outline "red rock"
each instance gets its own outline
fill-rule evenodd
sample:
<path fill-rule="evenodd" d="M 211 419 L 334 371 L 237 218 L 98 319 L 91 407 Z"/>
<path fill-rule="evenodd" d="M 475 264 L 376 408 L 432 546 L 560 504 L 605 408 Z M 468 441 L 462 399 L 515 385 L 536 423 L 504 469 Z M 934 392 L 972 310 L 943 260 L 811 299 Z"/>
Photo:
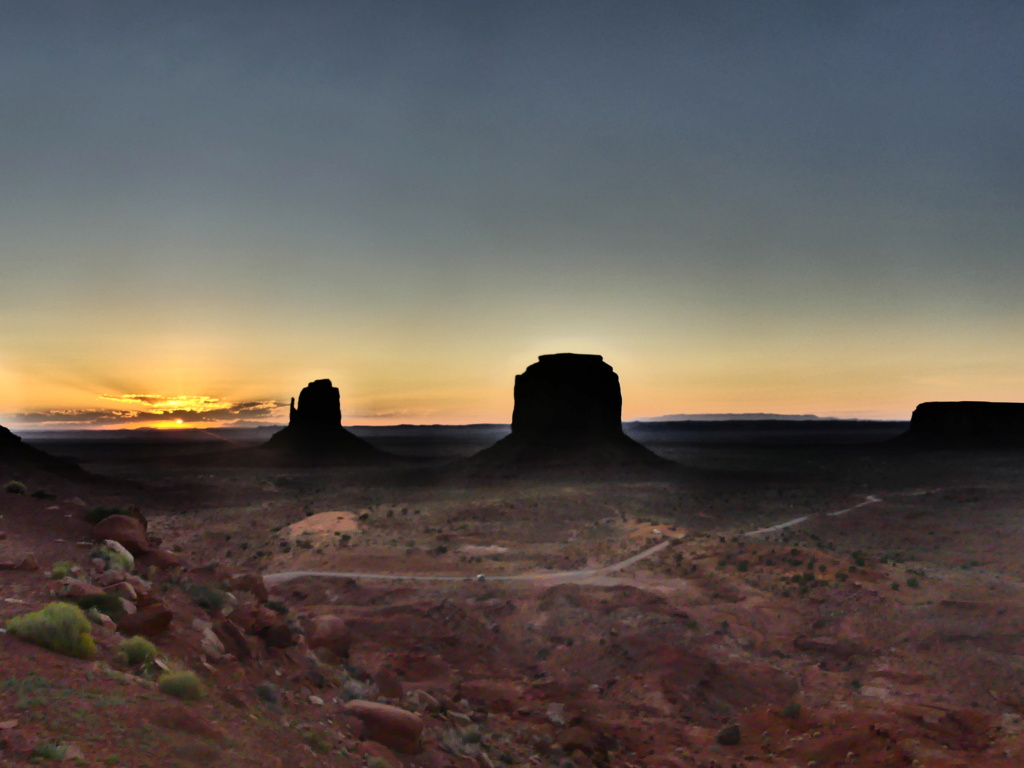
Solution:
<path fill-rule="evenodd" d="M 573 726 L 560 733 L 557 739 L 557 743 L 561 746 L 563 750 L 570 753 L 577 750 L 581 750 L 585 753 L 589 754 L 593 752 L 596 746 L 596 739 L 593 733 L 583 726 Z"/>
<path fill-rule="evenodd" d="M 112 515 L 103 519 L 93 527 L 92 534 L 93 538 L 99 541 L 108 540 L 116 541 L 123 546 L 134 556 L 148 552 L 151 548 L 146 536 L 144 527 L 138 519 L 124 515 Z"/>
<path fill-rule="evenodd" d="M 374 677 L 374 681 L 381 696 L 392 699 L 401 699 L 404 694 L 404 687 L 401 681 L 390 666 L 384 666 L 378 671 Z"/>
<path fill-rule="evenodd" d="M 265 603 L 269 598 L 268 590 L 261 574 L 253 573 L 243 573 L 231 576 L 226 580 L 226 585 L 231 591 L 236 592 L 242 591 L 251 593 L 261 603 Z"/>
<path fill-rule="evenodd" d="M 173 613 L 160 603 L 155 603 L 133 614 L 122 616 L 117 622 L 117 628 L 121 633 L 129 636 L 138 635 L 153 637 L 160 635 L 167 630 L 173 618 Z"/>
<path fill-rule="evenodd" d="M 136 562 L 137 566 L 140 570 L 144 571 L 151 567 L 155 567 L 157 570 L 164 571 L 182 567 L 184 562 L 175 554 L 167 550 L 159 548 L 153 548 L 139 556 Z"/>
<path fill-rule="evenodd" d="M 288 648 L 296 644 L 297 640 L 297 636 L 287 624 L 282 621 L 279 621 L 267 627 L 259 633 L 268 648 L 277 648 L 281 649 Z"/>
<path fill-rule="evenodd" d="M 105 588 L 125 581 L 128 575 L 124 571 L 110 570 L 102 573 L 95 578 L 95 583 L 100 586 Z"/>
<path fill-rule="evenodd" d="M 69 577 L 62 579 L 56 591 L 57 595 L 68 598 L 75 601 L 88 597 L 94 597 L 104 594 L 104 590 L 98 586 L 85 581 Z"/>
<path fill-rule="evenodd" d="M 365 738 L 378 742 L 395 751 L 410 754 L 420 752 L 420 739 L 423 728 L 423 720 L 417 715 L 401 708 L 379 703 L 360 700 L 354 700 L 347 703 L 344 708 L 345 713 L 359 718 L 363 723 L 365 730 Z"/>
<path fill-rule="evenodd" d="M 36 571 L 40 569 L 38 562 L 33 554 L 28 554 L 20 559 L 15 566 L 15 570 L 26 571 Z"/>
<path fill-rule="evenodd" d="M 249 646 L 241 629 L 231 620 L 225 619 L 220 621 L 213 626 L 213 631 L 223 644 L 226 651 L 239 660 L 246 660 L 252 657 Z"/>
<path fill-rule="evenodd" d="M 311 623 L 311 628 L 307 636 L 307 641 L 310 648 L 315 650 L 321 648 L 327 649 L 341 659 L 348 658 L 351 641 L 351 634 L 345 621 L 339 617 L 332 615 L 322 615 L 314 618 Z"/>

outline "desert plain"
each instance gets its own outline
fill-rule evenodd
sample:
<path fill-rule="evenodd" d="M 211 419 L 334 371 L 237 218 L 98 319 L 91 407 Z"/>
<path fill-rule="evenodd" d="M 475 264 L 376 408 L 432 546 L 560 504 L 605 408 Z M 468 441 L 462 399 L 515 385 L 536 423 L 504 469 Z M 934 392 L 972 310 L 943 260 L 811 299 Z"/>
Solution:
<path fill-rule="evenodd" d="M 97 506 L 135 508 L 146 518 L 148 539 L 160 555 L 137 558 L 138 611 L 150 602 L 171 616 L 152 636 L 164 667 L 196 672 L 205 690 L 199 701 L 178 701 L 117 655 L 126 632 L 110 621 L 95 624 L 96 657 L 76 660 L 0 634 L 0 763 L 13 766 L 56 760 L 80 766 L 491 766 L 700 768 L 845 766 L 1018 767 L 1024 764 L 1024 454 L 1020 450 L 936 447 L 892 443 L 906 423 L 627 424 L 627 432 L 670 463 L 638 471 L 497 468 L 464 461 L 502 435 L 502 427 L 365 429 L 363 438 L 400 458 L 387 466 L 264 465 L 237 459 L 267 435 L 182 433 L 31 438 L 34 447 L 74 460 L 83 471 L 56 470 L 21 458 L 4 458 L 0 480 L 20 480 L 28 493 L 0 493 L 0 621 L 39 608 L 60 596 L 54 564 L 73 564 L 72 579 L 96 582 L 92 528 L 82 517 Z M 412 713 L 415 744 L 354 712 L 351 701 L 382 704 Z"/>

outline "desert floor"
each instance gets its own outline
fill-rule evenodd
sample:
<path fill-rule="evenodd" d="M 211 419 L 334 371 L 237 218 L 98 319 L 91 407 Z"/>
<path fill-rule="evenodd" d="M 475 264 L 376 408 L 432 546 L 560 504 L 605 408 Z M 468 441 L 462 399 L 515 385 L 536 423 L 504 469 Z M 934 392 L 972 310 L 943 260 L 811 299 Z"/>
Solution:
<path fill-rule="evenodd" d="M 176 619 L 158 643 L 172 661 L 201 673 L 210 693 L 185 709 L 111 661 L 116 637 L 105 638 L 97 661 L 69 660 L 5 636 L 0 642 L 0 738 L 8 733 L 12 766 L 26 758 L 24 746 L 46 742 L 74 744 L 81 765 L 245 765 L 666 766 L 1024 766 L 1024 452 L 910 449 L 880 443 L 760 436 L 686 440 L 663 435 L 652 447 L 677 465 L 651 477 L 465 473 L 445 463 L 474 446 L 455 441 L 426 452 L 420 435 L 407 463 L 388 468 L 235 466 L 213 458 L 208 446 L 41 445 L 74 456 L 99 479 L 84 483 L 21 471 L 37 488 L 48 482 L 58 499 L 0 498 L 0 562 L 34 553 L 41 570 L 3 572 L 3 619 L 47 601 L 54 584 L 46 572 L 57 559 L 88 564 L 82 509 L 101 504 L 136 504 L 148 519 L 150 533 L 186 567 L 150 575 Z M 245 660 L 205 653 L 199 639 L 203 626 L 224 612 L 188 599 L 191 581 L 227 591 L 231 577 L 259 573 L 270 589 L 269 602 L 299 634 L 319 615 L 343 618 L 351 637 L 346 657 L 272 649 Z M 425 724 L 422 750 L 414 755 L 385 749 L 361 732 L 342 708 L 350 698 L 382 701 L 417 712 Z M 201 724 L 182 726 L 180 709 Z"/>

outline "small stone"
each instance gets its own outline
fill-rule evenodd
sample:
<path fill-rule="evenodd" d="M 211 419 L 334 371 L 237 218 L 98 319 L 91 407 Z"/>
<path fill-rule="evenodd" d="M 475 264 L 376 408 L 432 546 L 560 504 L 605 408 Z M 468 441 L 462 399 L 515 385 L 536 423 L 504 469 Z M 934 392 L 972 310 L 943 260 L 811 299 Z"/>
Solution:
<path fill-rule="evenodd" d="M 27 571 L 36 571 L 40 569 L 38 562 L 33 554 L 28 554 L 19 560 L 16 565 L 16 570 Z"/>
<path fill-rule="evenodd" d="M 741 732 L 738 724 L 731 724 L 720 730 L 716 737 L 716 741 L 721 745 L 726 746 L 733 746 L 738 745 L 741 741 Z"/>
<path fill-rule="evenodd" d="M 81 748 L 76 745 L 66 745 L 64 751 L 62 759 L 64 761 L 85 760 L 85 754 Z"/>
<path fill-rule="evenodd" d="M 316 695 L 310 695 L 308 699 L 310 703 L 316 706 L 324 706 L 324 700 L 320 697 Z"/>

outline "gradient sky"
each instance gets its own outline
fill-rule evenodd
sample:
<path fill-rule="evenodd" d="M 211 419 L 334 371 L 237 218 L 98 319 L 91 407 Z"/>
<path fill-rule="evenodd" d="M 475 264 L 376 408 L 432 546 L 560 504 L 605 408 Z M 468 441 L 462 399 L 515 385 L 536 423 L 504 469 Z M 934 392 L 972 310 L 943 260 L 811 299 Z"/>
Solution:
<path fill-rule="evenodd" d="M 159 422 L 272 418 L 310 379 L 327 377 L 340 387 L 345 424 L 510 421 L 513 377 L 542 354 L 566 351 L 602 354 L 621 376 L 625 418 L 681 413 L 767 411 L 906 419 L 918 401 L 952 399 L 1024 400 L 1024 4 L 1015 0 L 566 2 L 310 1 L 5 0 L 0 5 L 0 422 L 7 426 L 116 424 L 121 414 L 153 413 Z"/>

